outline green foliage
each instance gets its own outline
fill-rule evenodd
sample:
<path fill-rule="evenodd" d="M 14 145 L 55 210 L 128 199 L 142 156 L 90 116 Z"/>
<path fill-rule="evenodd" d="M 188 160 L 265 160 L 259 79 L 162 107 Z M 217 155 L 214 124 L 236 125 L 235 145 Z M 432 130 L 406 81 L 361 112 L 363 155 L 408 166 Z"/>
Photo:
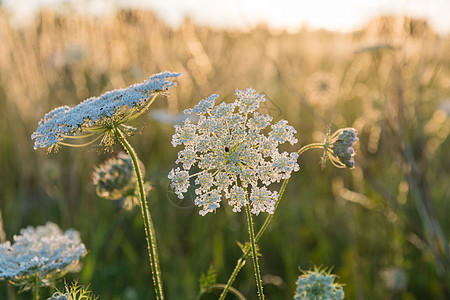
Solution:
<path fill-rule="evenodd" d="M 95 300 L 99 299 L 98 297 L 94 295 L 91 291 L 89 291 L 88 287 L 84 287 L 79 284 L 77 280 L 75 281 L 69 285 L 66 283 L 64 287 L 64 292 L 55 292 L 49 300 Z"/>
<path fill-rule="evenodd" d="M 216 282 L 217 278 L 217 272 L 213 266 L 210 266 L 207 272 L 208 273 L 202 273 L 199 280 L 200 286 L 200 294 L 203 294 L 213 287 L 213 286 Z"/>

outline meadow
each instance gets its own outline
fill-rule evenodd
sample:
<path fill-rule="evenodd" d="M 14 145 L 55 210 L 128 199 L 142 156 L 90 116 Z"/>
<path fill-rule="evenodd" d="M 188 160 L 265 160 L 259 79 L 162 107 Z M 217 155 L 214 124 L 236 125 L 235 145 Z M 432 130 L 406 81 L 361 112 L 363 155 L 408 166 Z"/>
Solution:
<path fill-rule="evenodd" d="M 98 198 L 91 177 L 94 167 L 115 153 L 98 153 L 94 146 L 78 149 L 62 147 L 59 152 L 47 154 L 43 149 L 34 150 L 31 136 L 44 114 L 57 106 L 78 104 L 81 100 L 142 81 L 152 74 L 167 70 L 184 73 L 166 98 L 160 96 L 145 116 L 135 120 L 141 132 L 130 139 L 145 167 L 145 177 L 153 185 L 148 199 L 155 223 L 166 299 L 195 299 L 199 290 L 199 277 L 213 266 L 219 283 L 225 283 L 242 252 L 235 241 L 247 242 L 248 236 L 244 213 L 235 213 L 227 206 L 202 217 L 189 196 L 180 201 L 171 189 L 168 174 L 175 165 L 178 149 L 172 146 L 173 124 L 178 115 L 214 92 L 220 95 L 219 100 L 233 102 L 235 89 L 253 88 L 268 97 L 263 109 L 277 120 L 285 119 L 297 129 L 298 145 L 285 148 L 293 151 L 306 144 L 323 141 L 327 128 L 355 127 L 359 132 L 355 169 L 320 168 L 322 152 L 312 150 L 299 157 L 300 170 L 293 174 L 271 224 L 259 243 L 262 278 L 267 299 L 292 299 L 296 280 L 300 273 L 315 266 L 331 267 L 344 287 L 346 299 L 450 299 L 450 180 L 450 37 L 439 36 L 421 20 L 385 17 L 373 20 L 360 30 L 350 33 L 336 33 L 305 28 L 296 33 L 276 31 L 261 25 L 247 31 L 221 30 L 196 25 L 188 18 L 180 28 L 173 29 L 149 11 L 124 10 L 110 16 L 88 17 L 78 13 L 43 10 L 35 21 L 24 27 L 15 26 L 6 13 L 0 10 L 0 242 L 8 240 L 22 228 L 54 222 L 64 229 L 77 229 L 88 251 L 80 272 L 65 276 L 68 282 L 78 279 L 102 299 L 153 299 L 154 295 L 140 209 L 123 210 L 118 202 Z M 251 262 L 250 258 L 233 285 L 248 299 L 257 299 Z M 27 292 L 16 295 L 17 289 L 0 281 L 0 299 L 31 299 Z M 217 299 L 221 291 L 211 291 L 201 299 Z M 254 219 L 256 228 L 265 220 L 262 214 Z M 41 296 L 45 299 L 54 291 L 42 289 Z"/>

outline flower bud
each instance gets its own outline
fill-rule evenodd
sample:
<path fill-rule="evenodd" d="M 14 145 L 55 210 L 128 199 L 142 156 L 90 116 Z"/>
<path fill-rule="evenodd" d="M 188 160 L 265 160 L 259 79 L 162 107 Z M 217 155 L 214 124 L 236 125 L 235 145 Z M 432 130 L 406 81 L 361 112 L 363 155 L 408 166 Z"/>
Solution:
<path fill-rule="evenodd" d="M 337 130 L 333 135 L 327 134 L 324 144 L 324 156 L 322 160 L 323 165 L 328 158 L 334 166 L 341 168 L 355 168 L 355 163 L 354 157 L 355 155 L 355 151 L 353 147 L 355 142 L 359 140 L 357 136 L 358 133 L 356 129 L 352 128 L 345 128 Z"/>
<path fill-rule="evenodd" d="M 341 284 L 334 283 L 336 276 L 324 270 L 318 269 L 314 271 L 307 271 L 302 275 L 298 277 L 296 292 L 294 296 L 294 300 L 315 300 L 319 299 L 340 300 L 344 299 L 345 295 Z"/>
<path fill-rule="evenodd" d="M 111 158 L 95 168 L 92 177 L 93 182 L 96 187 L 96 191 L 99 197 L 111 200 L 117 200 L 126 196 L 135 194 L 136 186 L 136 181 L 134 175 L 133 163 L 129 155 L 125 154 L 124 152 L 120 152 L 116 158 Z"/>

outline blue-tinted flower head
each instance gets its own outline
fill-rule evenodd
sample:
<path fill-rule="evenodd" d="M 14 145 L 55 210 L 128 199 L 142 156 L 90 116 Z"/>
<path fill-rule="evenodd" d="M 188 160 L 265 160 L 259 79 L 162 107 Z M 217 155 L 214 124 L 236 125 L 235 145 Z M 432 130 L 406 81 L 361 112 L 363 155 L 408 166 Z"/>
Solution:
<path fill-rule="evenodd" d="M 324 271 L 318 270 L 313 271 L 307 271 L 302 275 L 298 277 L 296 291 L 294 296 L 294 300 L 343 300 L 345 295 L 343 290 L 342 285 L 334 282 L 336 276 Z"/>
<path fill-rule="evenodd" d="M 57 108 L 47 113 L 44 117 L 38 124 L 37 130 L 32 134 L 31 138 L 35 140 L 34 149 L 41 148 L 46 148 L 50 151 L 63 144 L 65 140 L 69 139 L 78 134 L 81 134 L 87 137 L 100 133 L 105 134 L 101 142 L 105 147 L 109 147 L 113 142 L 111 135 L 111 131 L 115 126 L 119 126 L 143 113 L 149 106 L 156 95 L 165 91 L 177 84 L 170 80 L 181 75 L 181 73 L 163 72 L 154 75 L 142 83 L 133 85 L 127 88 L 110 91 L 98 97 L 93 97 L 84 101 L 72 108 L 65 106 Z M 126 132 L 131 130 L 128 126 L 121 129 Z"/>
<path fill-rule="evenodd" d="M 80 258 L 86 254 L 86 249 L 80 238 L 79 233 L 74 230 L 68 230 L 63 233 L 56 224 L 48 222 L 45 226 L 29 227 L 21 230 L 21 234 L 14 236 L 14 243 L 7 242 L 0 244 L 0 280 L 7 280 L 11 283 L 20 286 L 24 289 L 31 288 L 30 281 L 34 282 L 37 277 L 41 286 L 46 286 L 52 284 L 53 280 L 57 279 L 73 269 L 78 263 Z"/>
<path fill-rule="evenodd" d="M 190 109 L 187 109 L 183 112 L 186 114 L 193 114 L 202 115 L 210 111 L 211 111 L 215 104 L 215 99 L 219 97 L 217 94 L 213 94 L 206 99 L 202 99 L 194 108 Z"/>
<path fill-rule="evenodd" d="M 273 213 L 278 194 L 267 189 L 270 184 L 289 178 L 292 172 L 300 169 L 297 163 L 298 153 L 280 153 L 278 147 L 286 142 L 294 144 L 298 141 L 294 136 L 296 130 L 284 120 L 272 125 L 272 117 L 257 112 L 260 103 L 265 101 L 265 97 L 250 88 L 243 91 L 237 90 L 236 94 L 237 98 L 235 102 L 215 104 L 217 98 L 215 94 L 203 100 L 194 108 L 185 110 L 186 113 L 199 115 L 198 123 L 194 124 L 190 120 L 186 120 L 183 126 L 176 125 L 172 141 L 173 146 L 183 145 L 184 149 L 180 150 L 176 163 L 183 165 L 170 171 L 171 186 L 181 200 L 190 187 L 190 177 L 195 177 L 195 192 L 197 196 L 194 202 L 197 206 L 201 207 L 200 214 L 204 215 L 219 208 L 223 197 L 227 200 L 235 212 L 239 212 L 244 205 L 250 204 L 252 213 L 257 215 L 261 212 Z M 189 172 L 193 166 L 201 170 L 197 173 L 189 176 Z"/>

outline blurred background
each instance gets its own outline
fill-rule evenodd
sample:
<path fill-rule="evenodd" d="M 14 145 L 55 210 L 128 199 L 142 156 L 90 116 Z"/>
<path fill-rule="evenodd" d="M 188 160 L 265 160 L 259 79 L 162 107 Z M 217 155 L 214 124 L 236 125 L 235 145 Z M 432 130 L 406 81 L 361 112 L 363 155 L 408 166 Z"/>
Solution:
<path fill-rule="evenodd" d="M 124 1 L 3 1 L 0 6 L 0 241 L 10 240 L 23 227 L 54 222 L 64 229 L 73 228 L 79 231 L 88 251 L 81 272 L 65 276 L 68 282 L 77 278 L 103 299 L 154 299 L 140 209 L 123 210 L 119 203 L 98 198 L 90 176 L 95 166 L 116 153 L 97 153 L 96 148 L 62 148 L 58 153 L 46 154 L 45 150 L 34 150 L 30 137 L 45 113 L 60 105 L 74 106 L 84 99 L 144 80 L 154 73 L 166 70 L 184 73 L 168 97 L 159 99 L 147 114 L 135 121 L 143 132 L 129 139 L 146 167 L 146 178 L 155 187 L 149 197 L 158 239 L 165 291 L 168 299 L 195 299 L 199 289 L 198 278 L 212 266 L 217 272 L 218 282 L 225 283 L 241 253 L 236 241 L 245 242 L 248 238 L 245 216 L 224 206 L 215 213 L 200 217 L 191 197 L 180 202 L 170 189 L 167 174 L 174 167 L 178 149 L 172 147 L 170 141 L 181 112 L 214 92 L 230 103 L 234 98 L 234 89 L 252 87 L 266 95 L 268 100 L 262 110 L 277 119 L 285 119 L 297 129 L 299 142 L 291 151 L 309 143 L 322 141 L 327 128 L 355 127 L 360 133 L 355 169 L 320 168 L 321 151 L 312 150 L 299 157 L 300 171 L 294 174 L 269 229 L 259 243 L 262 255 L 260 262 L 267 299 L 291 299 L 294 293 L 295 282 L 301 271 L 315 266 L 330 266 L 345 286 L 346 299 L 449 299 L 450 173 L 450 19 L 445 15 L 450 9 L 449 1 L 318 1 L 316 5 L 293 1 L 272 2 L 268 1 L 133 1 L 127 6 Z M 256 290 L 250 261 L 233 284 L 249 299 L 256 299 Z M 17 290 L 0 282 L 0 299 L 30 299 L 30 293 L 15 294 Z M 217 299 L 220 291 L 213 291 L 201 299 Z M 261 225 L 265 216 L 255 217 L 256 226 Z M 53 291 L 43 289 L 41 297 L 49 296 Z"/>

